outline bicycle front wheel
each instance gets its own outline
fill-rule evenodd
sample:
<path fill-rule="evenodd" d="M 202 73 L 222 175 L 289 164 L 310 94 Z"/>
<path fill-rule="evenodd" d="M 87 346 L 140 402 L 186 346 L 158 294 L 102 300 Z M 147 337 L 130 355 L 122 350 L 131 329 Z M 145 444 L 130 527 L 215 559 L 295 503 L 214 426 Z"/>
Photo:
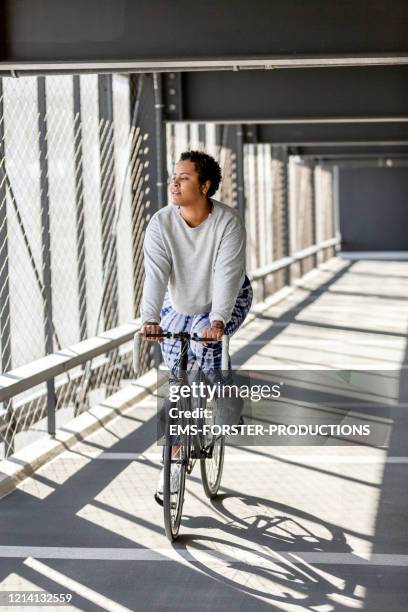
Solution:
<path fill-rule="evenodd" d="M 225 450 L 225 436 L 218 436 L 213 438 L 212 442 L 205 450 L 208 456 L 200 460 L 201 475 L 204 491 L 207 497 L 211 499 L 215 498 L 218 492 L 222 476 Z"/>
<path fill-rule="evenodd" d="M 168 442 L 164 448 L 164 470 L 163 503 L 165 531 L 168 539 L 172 542 L 178 537 L 181 520 L 184 499 L 186 472 L 190 454 L 189 444 L 189 436 L 183 436 L 176 442 L 171 442 L 171 438 L 168 438 Z"/>

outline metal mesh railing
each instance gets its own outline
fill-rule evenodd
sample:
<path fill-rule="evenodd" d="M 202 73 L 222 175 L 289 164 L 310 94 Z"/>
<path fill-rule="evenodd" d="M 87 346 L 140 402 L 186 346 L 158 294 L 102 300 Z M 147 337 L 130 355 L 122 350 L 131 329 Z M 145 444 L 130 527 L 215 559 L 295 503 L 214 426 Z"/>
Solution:
<path fill-rule="evenodd" d="M 154 107 L 148 94 L 143 96 L 143 76 L 132 79 L 119 75 L 84 75 L 11 78 L 1 79 L 0 138 L 1 285 L 1 360 L 4 373 L 133 319 L 138 315 L 143 281 L 142 248 L 145 225 L 153 208 L 150 197 L 148 144 L 154 137 Z M 51 429 L 118 389 L 122 380 L 131 377 L 131 348 L 129 344 L 99 356 L 52 380 L 9 399 L 1 405 L 0 426 L 2 444 L 0 455 L 8 455 L 45 428 L 43 420 L 52 408 L 57 420 Z M 144 357 L 145 370 L 153 363 L 150 349 Z"/>
<path fill-rule="evenodd" d="M 285 177 L 286 167 L 285 162 L 281 160 L 272 146 L 267 144 L 247 144 L 245 148 L 245 183 L 246 201 L 245 220 L 247 228 L 247 267 L 250 271 L 263 268 L 287 255 L 286 250 L 286 244 L 287 224 L 285 214 Z M 280 271 L 268 276 L 260 282 L 254 282 L 254 293 L 255 299 L 263 299 L 264 295 L 272 293 L 283 286 L 285 282 L 284 273 Z"/>
<path fill-rule="evenodd" d="M 317 241 L 323 241 L 329 239 L 334 236 L 336 232 L 335 221 L 335 213 L 333 203 L 334 196 L 333 193 L 333 172 L 327 168 L 321 167 L 316 167 L 315 172 L 316 206 L 316 221 Z"/>
<path fill-rule="evenodd" d="M 307 165 L 293 157 L 287 158 L 285 151 L 278 147 L 267 144 L 246 144 L 245 149 L 246 224 L 248 237 L 247 258 L 247 266 L 249 270 L 266 269 L 273 262 L 300 255 L 297 261 L 290 264 L 290 275 L 287 269 L 279 269 L 270 274 L 266 274 L 254 282 L 255 298 L 262 299 L 287 284 L 289 275 L 293 279 L 302 275 L 335 253 L 335 247 L 325 248 L 309 255 L 305 254 L 306 249 L 320 245 L 326 241 L 335 237 L 334 207 L 332 181 L 332 172 L 326 168 L 313 165 Z"/>
<path fill-rule="evenodd" d="M 296 162 L 289 163 L 289 192 L 291 221 L 291 235 L 290 237 L 292 253 L 300 251 L 316 243 L 316 236 L 314 186 L 314 171 L 313 167 L 306 166 Z M 297 278 L 314 267 L 315 257 L 312 255 L 300 261 L 297 266 L 293 266 L 293 275 Z"/>

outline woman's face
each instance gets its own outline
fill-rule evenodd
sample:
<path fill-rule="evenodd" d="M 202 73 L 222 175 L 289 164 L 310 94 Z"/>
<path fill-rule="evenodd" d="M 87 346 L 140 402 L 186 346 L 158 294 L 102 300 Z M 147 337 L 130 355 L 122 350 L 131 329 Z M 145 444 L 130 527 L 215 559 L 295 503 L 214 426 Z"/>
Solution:
<path fill-rule="evenodd" d="M 187 160 L 178 162 L 174 167 L 174 170 L 170 180 L 170 191 L 172 203 L 179 206 L 188 206 L 193 205 L 206 196 L 203 192 L 204 189 L 207 193 L 211 181 L 207 181 L 200 185 L 198 173 L 195 168 L 194 162 Z"/>

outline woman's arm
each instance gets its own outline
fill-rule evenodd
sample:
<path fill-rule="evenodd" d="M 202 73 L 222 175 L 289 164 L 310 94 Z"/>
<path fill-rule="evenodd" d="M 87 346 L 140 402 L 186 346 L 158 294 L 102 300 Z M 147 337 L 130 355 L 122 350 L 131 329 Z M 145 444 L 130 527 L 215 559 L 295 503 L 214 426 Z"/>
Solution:
<path fill-rule="evenodd" d="M 228 225 L 222 237 L 215 264 L 213 283 L 212 308 L 210 315 L 210 321 L 221 321 L 226 325 L 231 317 L 240 288 L 240 282 L 245 270 L 245 250 L 246 242 L 245 229 L 240 219 L 234 217 Z"/>
<path fill-rule="evenodd" d="M 141 313 L 142 325 L 146 322 L 160 322 L 160 311 L 162 307 L 165 294 L 167 287 L 171 269 L 171 261 L 166 251 L 161 234 L 160 229 L 159 222 L 155 214 L 147 226 L 144 242 L 144 256 L 145 278 L 141 307 Z"/>

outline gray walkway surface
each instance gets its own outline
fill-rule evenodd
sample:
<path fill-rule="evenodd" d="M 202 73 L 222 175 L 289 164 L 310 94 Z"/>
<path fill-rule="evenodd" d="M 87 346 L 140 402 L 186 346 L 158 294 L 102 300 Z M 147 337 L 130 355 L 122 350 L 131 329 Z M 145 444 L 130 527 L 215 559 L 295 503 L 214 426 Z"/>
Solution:
<path fill-rule="evenodd" d="M 197 466 L 188 480 L 181 536 L 174 547 L 164 537 L 162 510 L 152 497 L 160 467 L 160 454 L 155 442 L 155 396 L 135 405 L 87 439 L 50 462 L 0 502 L 1 519 L 0 572 L 1 590 L 45 590 L 55 593 L 73 593 L 72 610 L 276 610 L 328 612 L 332 610 L 406 611 L 408 607 L 407 486 L 407 422 L 404 411 L 397 408 L 383 420 L 389 431 L 388 449 L 362 445 L 299 447 L 228 447 L 220 498 L 210 503 L 204 496 Z M 269 308 L 236 335 L 231 347 L 233 363 L 253 367 L 284 369 L 309 368 L 353 368 L 386 370 L 397 379 L 402 366 L 407 364 L 408 261 L 345 261 L 337 258 L 302 280 L 292 294 Z M 401 385 L 400 391 L 407 399 L 408 390 Z"/>

